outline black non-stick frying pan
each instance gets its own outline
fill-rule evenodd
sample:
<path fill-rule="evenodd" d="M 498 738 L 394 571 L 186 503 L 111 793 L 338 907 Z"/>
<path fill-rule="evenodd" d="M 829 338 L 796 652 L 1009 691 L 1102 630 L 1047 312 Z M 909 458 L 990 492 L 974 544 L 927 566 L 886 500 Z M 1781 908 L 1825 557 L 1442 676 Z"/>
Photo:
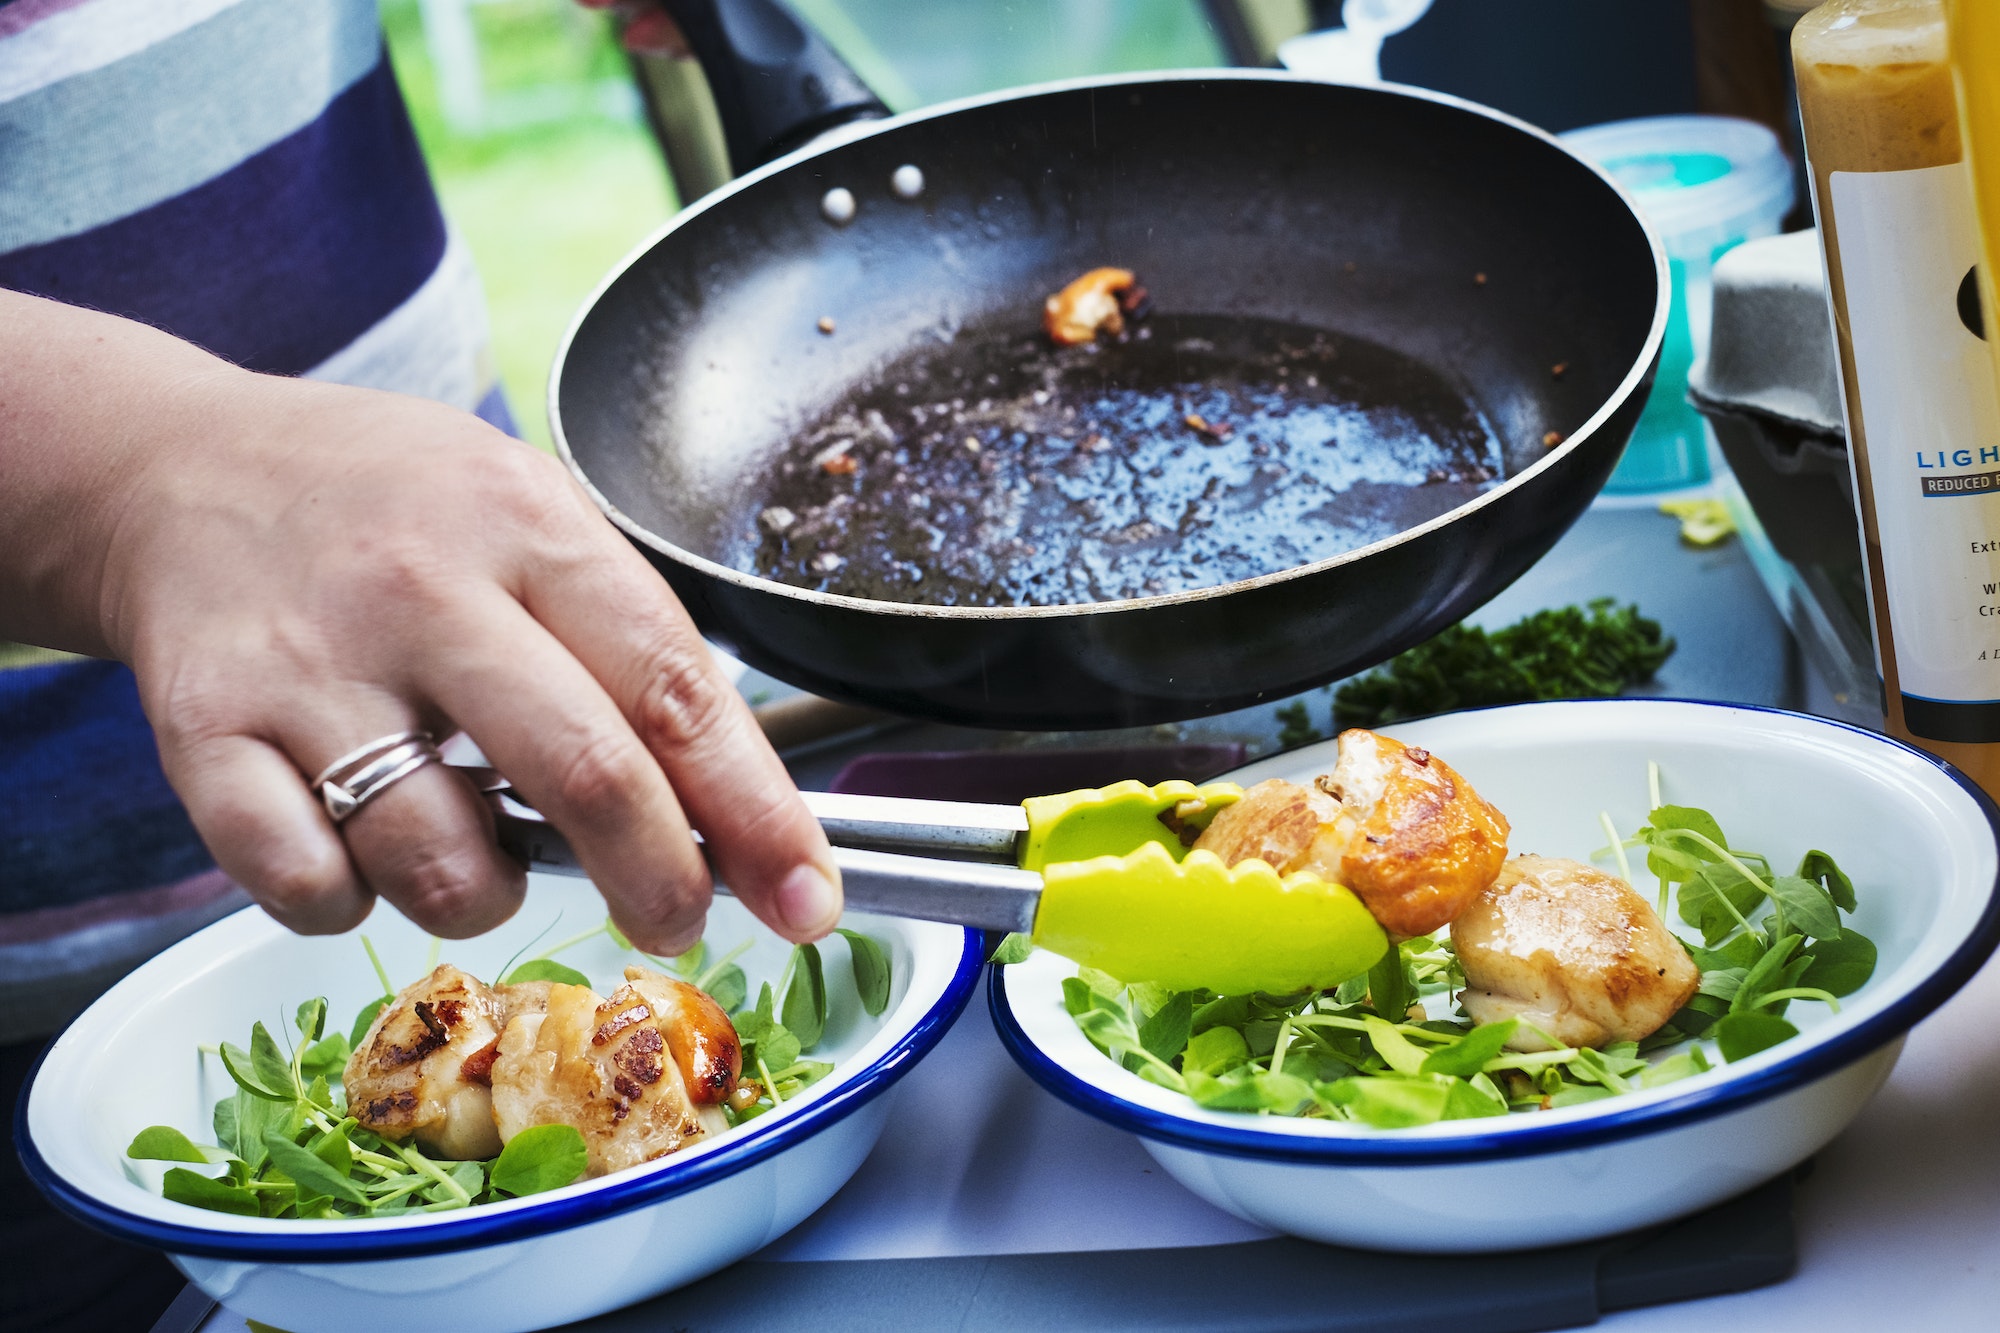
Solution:
<path fill-rule="evenodd" d="M 820 694 L 912 715 L 985 726 L 1095 728 L 1189 718 L 1287 695 L 1379 662 L 1464 617 L 1536 562 L 1590 502 L 1614 465 L 1648 393 L 1669 305 L 1664 256 L 1626 197 L 1602 174 L 1532 127 L 1476 106 L 1410 89 L 1336 87 L 1267 72 L 1207 71 L 1048 85 L 850 125 L 758 167 L 683 211 L 609 277 L 572 326 L 552 372 L 551 411 L 558 450 L 612 518 L 670 582 L 701 627 L 758 668 Z M 1203 587 L 1196 569 L 1165 591 L 1027 605 L 936 605 L 793 586 L 753 572 L 774 472 L 826 437 L 809 429 L 848 402 L 884 401 L 913 357 L 935 368 L 1011 345 L 1033 360 L 1043 296 L 1100 264 L 1135 269 L 1152 294 L 1159 345 L 1210 346 L 1187 329 L 1324 330 L 1351 365 L 1419 367 L 1420 397 L 1448 384 L 1492 433 L 1492 481 L 1436 474 L 1410 482 L 1405 527 L 1354 548 Z M 715 88 L 737 167 L 880 109 L 829 54 L 770 0 L 673 0 Z M 1318 486 L 1309 462 L 1290 457 L 1265 506 L 1224 511 L 1253 552 L 1326 551 L 1323 517 L 1284 503 L 1297 487 Z M 917 451 L 907 491 L 924 490 L 923 466 L 963 470 L 966 459 Z M 1364 388 L 1393 417 L 1399 379 Z M 838 188 L 855 201 L 844 226 L 826 196 Z M 904 166 L 921 170 L 921 194 L 895 188 Z M 1171 530 L 1148 549 L 1175 555 Z M 1108 366 L 1137 348 L 1105 347 Z"/>

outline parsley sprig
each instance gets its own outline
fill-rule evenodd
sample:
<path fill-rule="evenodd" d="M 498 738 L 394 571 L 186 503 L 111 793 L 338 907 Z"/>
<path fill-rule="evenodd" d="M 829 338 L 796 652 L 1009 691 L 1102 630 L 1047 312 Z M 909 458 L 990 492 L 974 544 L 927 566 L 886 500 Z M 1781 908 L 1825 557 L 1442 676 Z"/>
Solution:
<path fill-rule="evenodd" d="M 1616 696 L 1631 686 L 1651 679 L 1675 650 L 1675 641 L 1664 635 L 1658 622 L 1640 615 L 1635 604 L 1619 607 L 1613 598 L 1600 598 L 1587 603 L 1540 611 L 1495 632 L 1462 622 L 1392 659 L 1388 664 L 1339 687 L 1334 700 L 1334 730 L 1382 725 L 1459 709 L 1541 700 Z"/>

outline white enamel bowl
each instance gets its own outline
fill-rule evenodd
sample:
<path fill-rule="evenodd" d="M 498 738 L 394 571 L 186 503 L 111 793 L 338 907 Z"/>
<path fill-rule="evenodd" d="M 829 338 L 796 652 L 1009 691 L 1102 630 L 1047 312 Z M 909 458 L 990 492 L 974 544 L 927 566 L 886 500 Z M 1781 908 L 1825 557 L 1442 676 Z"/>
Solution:
<path fill-rule="evenodd" d="M 340 1030 L 380 987 L 356 936 L 308 938 L 293 935 L 253 908 L 200 931 L 132 973 L 78 1018 L 45 1055 L 17 1112 L 17 1141 L 30 1176 L 64 1210 L 111 1235 L 164 1250 L 193 1282 L 237 1313 L 299 1333 L 372 1327 L 477 1328 L 493 1333 L 550 1327 L 639 1301 L 711 1273 L 771 1242 L 819 1208 L 859 1168 L 884 1126 L 891 1087 L 942 1036 L 971 997 L 981 963 L 978 934 L 955 927 L 856 915 L 844 922 L 885 942 L 895 983 L 888 1009 L 871 1019 L 856 999 L 844 939 L 822 943 L 830 1003 L 827 1034 L 815 1056 L 835 1061 L 836 1071 L 781 1110 L 641 1168 L 507 1203 L 422 1217 L 328 1223 L 239 1218 L 166 1201 L 157 1192 L 160 1164 L 127 1163 L 122 1151 L 142 1126 L 167 1122 L 210 1142 L 211 1107 L 231 1086 L 217 1059 L 200 1056 L 196 1043 L 244 1042 L 259 1018 L 276 1034 L 302 1000 L 324 994 Z M 507 926 L 476 940 L 446 943 L 441 957 L 487 979 L 561 913 L 545 944 L 579 933 L 602 919 L 604 905 L 586 882 L 533 875 L 525 907 Z M 731 899 L 716 900 L 706 936 L 712 949 L 757 940 L 740 962 L 751 982 L 777 981 L 790 949 Z M 363 926 L 398 986 L 422 973 L 430 940 L 384 905 Z M 604 990 L 635 960 L 601 937 L 560 955 Z"/>
<path fill-rule="evenodd" d="M 1063 1009 L 1060 983 L 1075 967 L 1045 952 L 994 973 L 989 998 L 1002 1039 L 1029 1074 L 1057 1096 L 1134 1134 L 1172 1176 L 1221 1208 L 1265 1227 L 1321 1241 L 1390 1250 L 1469 1252 L 1543 1246 L 1600 1237 L 1694 1212 L 1790 1169 L 1836 1136 L 1890 1074 L 1905 1032 L 1970 978 L 2000 940 L 1996 806 L 1956 770 L 1884 737 L 1823 719 L 1746 707 L 1662 700 L 1614 700 L 1495 708 L 1384 728 L 1398 739 L 1428 748 L 1454 767 L 1512 821 L 1511 849 L 1585 859 L 1605 844 L 1600 809 L 1627 835 L 1647 814 L 1646 761 L 1663 766 L 1665 800 L 1709 808 L 1735 845 L 1766 853 L 1783 874 L 1809 847 L 1830 851 L 1854 880 L 1860 906 L 1852 922 L 1881 949 L 1875 976 L 1833 1016 L 1817 1003 L 1794 1003 L 1789 1013 L 1802 1035 L 1755 1056 L 1661 1088 L 1560 1110 L 1399 1130 L 1207 1110 L 1127 1072 L 1093 1048 Z M 1333 766 L 1329 741 L 1260 762 L 1229 776 L 1245 784 L 1276 776 L 1303 782 Z M 1639 889 L 1656 888 L 1638 863 Z"/>

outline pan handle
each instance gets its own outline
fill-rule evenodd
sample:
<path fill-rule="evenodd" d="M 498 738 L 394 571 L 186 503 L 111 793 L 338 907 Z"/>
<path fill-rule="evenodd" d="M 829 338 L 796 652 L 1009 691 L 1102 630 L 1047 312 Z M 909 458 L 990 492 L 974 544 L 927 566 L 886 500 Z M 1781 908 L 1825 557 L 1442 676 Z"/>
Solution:
<path fill-rule="evenodd" d="M 707 78 L 722 125 L 733 171 L 740 175 L 795 148 L 827 130 L 854 121 L 887 116 L 887 109 L 834 51 L 779 0 L 661 0 L 664 8 L 684 33 Z"/>

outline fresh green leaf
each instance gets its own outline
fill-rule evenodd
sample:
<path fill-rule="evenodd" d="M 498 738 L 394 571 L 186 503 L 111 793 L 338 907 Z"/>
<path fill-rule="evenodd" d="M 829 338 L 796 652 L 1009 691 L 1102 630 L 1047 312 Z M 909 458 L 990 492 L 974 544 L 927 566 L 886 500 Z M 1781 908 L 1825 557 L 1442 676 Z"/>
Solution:
<path fill-rule="evenodd" d="M 1701 972 L 1697 994 L 1727 1001 L 1733 1000 L 1740 990 L 1749 969 L 1745 967 L 1724 967 Z"/>
<path fill-rule="evenodd" d="M 1010 965 L 1026 961 L 1033 951 L 1034 947 L 1031 935 L 1019 932 L 1011 932 L 1005 936 L 989 960 L 995 964 Z"/>
<path fill-rule="evenodd" d="M 891 969 L 887 953 L 878 940 L 861 933 L 843 928 L 838 932 L 848 941 L 855 986 L 864 1011 L 871 1016 L 878 1016 L 886 1010 L 891 996 Z"/>
<path fill-rule="evenodd" d="M 444 1164 L 445 1173 L 467 1196 L 475 1201 L 487 1189 L 487 1163 L 467 1160 Z"/>
<path fill-rule="evenodd" d="M 357 1050 L 361 1048 L 369 1029 L 382 1009 L 393 1002 L 394 996 L 384 995 L 373 1000 L 362 1006 L 351 1027 L 348 1039 L 350 1050 Z"/>
<path fill-rule="evenodd" d="M 227 1161 L 236 1155 L 221 1148 L 194 1144 L 184 1133 L 170 1126 L 154 1125 L 141 1131 L 127 1148 L 125 1156 L 132 1159 L 207 1164 L 211 1165 Z"/>
<path fill-rule="evenodd" d="M 1366 1016 L 1363 1020 L 1367 1028 L 1369 1040 L 1383 1060 L 1398 1073 L 1413 1076 L 1422 1073 L 1427 1055 L 1388 1022 L 1378 1017 Z"/>
<path fill-rule="evenodd" d="M 1184 991 L 1176 993 L 1140 1025 L 1138 1033 L 1141 1045 L 1161 1062 L 1171 1062 L 1190 1042 L 1193 1010 L 1193 993 Z"/>
<path fill-rule="evenodd" d="M 1240 1032 L 1233 1028 L 1217 1026 L 1194 1034 L 1184 1048 L 1181 1064 L 1184 1072 L 1197 1072 L 1216 1077 L 1249 1062 L 1248 1048 Z"/>
<path fill-rule="evenodd" d="M 301 1058 L 300 1075 L 307 1080 L 324 1079 L 330 1080 L 342 1074 L 350 1054 L 349 1043 L 344 1035 L 336 1032 L 308 1048 Z"/>
<path fill-rule="evenodd" d="M 497 1192 L 519 1197 L 567 1186 L 581 1176 L 587 1164 L 588 1154 L 582 1135 L 573 1127 L 560 1124 L 535 1125 L 520 1131 L 507 1143 L 491 1167 L 491 1188 Z"/>
<path fill-rule="evenodd" d="M 1771 880 L 1770 895 L 1783 913 L 1787 929 L 1805 936 L 1822 940 L 1835 940 L 1841 935 L 1838 913 L 1833 900 L 1827 889 L 1815 882 L 1798 876 L 1778 876 Z"/>
<path fill-rule="evenodd" d="M 1701 929 L 1706 946 L 1713 948 L 1739 927 L 1765 896 L 1763 888 L 1726 863 L 1712 862 L 1701 867 L 1681 888 L 1678 895 L 1678 909 L 1682 920 Z"/>
<path fill-rule="evenodd" d="M 1757 1010 L 1748 1010 L 1726 1014 L 1714 1024 L 1711 1033 L 1725 1061 L 1735 1062 L 1796 1036 L 1799 1030 L 1788 1021 L 1770 1013 Z"/>
<path fill-rule="evenodd" d="M 1095 997 L 1098 1001 L 1090 1010 L 1076 1016 L 1077 1024 L 1091 1040 L 1114 1059 L 1122 1062 L 1126 1056 L 1145 1049 L 1129 1011 L 1120 1007 L 1115 1009 L 1101 997 Z"/>
<path fill-rule="evenodd" d="M 1209 1109 L 1267 1111 L 1277 1114 L 1293 1114 L 1313 1100 L 1313 1088 L 1303 1080 L 1287 1074 L 1277 1075 L 1245 1065 L 1217 1078 L 1198 1071 L 1184 1075 L 1187 1093 L 1197 1104 Z"/>
<path fill-rule="evenodd" d="M 1826 991 L 1840 998 L 1852 994 L 1871 978 L 1877 963 L 1877 948 L 1871 940 L 1850 927 L 1843 930 L 1839 938 L 1817 941 L 1811 949 L 1811 963 L 1800 976 L 1797 984 Z"/>
<path fill-rule="evenodd" d="M 1094 992 L 1086 981 L 1079 976 L 1063 977 L 1062 985 L 1065 1009 L 1074 1018 L 1090 1011 L 1094 1006 Z"/>
<path fill-rule="evenodd" d="M 348 1134 L 355 1121 L 347 1120 L 338 1125 L 331 1131 L 316 1137 L 308 1150 L 338 1174 L 344 1177 L 351 1175 L 353 1157 Z"/>
<path fill-rule="evenodd" d="M 355 1204 L 366 1204 L 366 1197 L 349 1179 L 345 1172 L 338 1172 L 310 1151 L 275 1132 L 266 1134 L 265 1147 L 271 1163 L 295 1184 L 301 1204 L 317 1198 L 332 1198 Z"/>
<path fill-rule="evenodd" d="M 162 1184 L 162 1194 L 168 1200 L 220 1212 L 252 1217 L 258 1216 L 260 1211 L 259 1201 L 253 1192 L 176 1166 L 166 1171 Z"/>
<path fill-rule="evenodd" d="M 534 958 L 521 963 L 503 978 L 502 984 L 517 984 L 536 981 L 544 981 L 588 988 L 591 984 L 587 974 L 550 958 Z"/>
<path fill-rule="evenodd" d="M 1219 997 L 1197 1006 L 1193 1017 L 1190 1031 L 1198 1033 L 1217 1026 L 1240 1028 L 1250 1020 L 1254 997 L 1245 995 Z"/>
<path fill-rule="evenodd" d="M 782 1018 L 785 1027 L 798 1037 L 803 1049 L 810 1050 L 817 1044 L 824 1031 L 827 1012 L 827 1003 L 821 955 L 815 945 L 809 943 L 796 946 L 792 978 L 783 1001 Z"/>
<path fill-rule="evenodd" d="M 1582 1104 L 1618 1095 L 1614 1089 L 1598 1085 L 1568 1085 L 1548 1095 L 1547 1102 L 1549 1109 L 1553 1109 Z"/>
<path fill-rule="evenodd" d="M 1510 1018 L 1500 1022 L 1478 1026 L 1471 1033 L 1451 1044 L 1432 1051 L 1424 1057 L 1418 1071 L 1427 1075 L 1441 1075 L 1468 1078 L 1480 1072 L 1484 1065 L 1499 1054 L 1518 1026 L 1518 1020 Z"/>
<path fill-rule="evenodd" d="M 729 1011 L 739 1007 L 747 997 L 747 980 L 742 969 L 732 964 L 723 968 L 712 977 L 706 991 L 719 1007 Z"/>
<path fill-rule="evenodd" d="M 1451 1102 L 1453 1084 L 1459 1081 L 1438 1077 L 1352 1077 L 1316 1089 L 1323 1103 L 1343 1111 L 1347 1118 L 1378 1128 L 1403 1128 L 1435 1123 L 1442 1118 Z"/>
<path fill-rule="evenodd" d="M 252 1071 L 262 1086 L 276 1094 L 286 1097 L 296 1096 L 296 1090 L 291 1063 L 263 1024 L 259 1022 L 253 1025 L 249 1056 Z"/>
<path fill-rule="evenodd" d="M 1731 1013 L 1740 1013 L 1756 1008 L 1762 996 L 1772 990 L 1779 989 L 1781 974 L 1802 941 L 1795 935 L 1784 935 L 1775 940 L 1745 976 L 1730 1004 Z"/>
<path fill-rule="evenodd" d="M 239 1088 L 255 1096 L 269 1101 L 289 1103 L 296 1100 L 295 1094 L 289 1087 L 289 1067 L 285 1068 L 285 1078 L 272 1085 L 267 1085 L 255 1068 L 255 1062 L 251 1054 L 226 1041 L 219 1045 L 220 1058 L 226 1071 Z M 263 1031 L 261 1023 L 256 1030 Z"/>
<path fill-rule="evenodd" d="M 1445 1106 L 1439 1117 L 1444 1120 L 1479 1118 L 1507 1115 L 1508 1109 L 1505 1099 L 1491 1082 L 1482 1078 L 1479 1082 L 1453 1078 L 1450 1084 Z"/>
<path fill-rule="evenodd" d="M 1367 974 L 1371 1006 L 1379 1016 L 1392 1022 L 1402 1022 L 1415 998 L 1405 970 L 1405 963 L 1400 946 L 1392 945 Z"/>
<path fill-rule="evenodd" d="M 746 1045 L 757 1043 L 777 1025 L 772 1015 L 772 994 L 770 984 L 766 981 L 761 990 L 758 1005 L 755 1009 L 736 1014 L 733 1023 L 739 1038 Z"/>
<path fill-rule="evenodd" d="M 802 1044 L 799 1038 L 782 1025 L 773 1024 L 756 1048 L 757 1053 L 765 1062 L 767 1068 L 776 1071 L 790 1066 L 797 1061 L 801 1052 Z"/>
<path fill-rule="evenodd" d="M 1640 1083 L 1643 1088 L 1657 1087 L 1707 1071 L 1711 1067 L 1699 1046 L 1688 1048 L 1649 1066 L 1640 1074 Z"/>
<path fill-rule="evenodd" d="M 327 1006 L 323 996 L 304 1002 L 299 1006 L 295 1016 L 295 1023 L 305 1045 L 320 1041 L 324 1029 Z"/>
<path fill-rule="evenodd" d="M 1852 882 L 1829 854 L 1815 849 L 1807 852 L 1801 860 L 1796 871 L 1798 877 L 1816 883 L 1825 889 L 1837 907 L 1848 913 L 1855 912 L 1857 904 Z"/>

